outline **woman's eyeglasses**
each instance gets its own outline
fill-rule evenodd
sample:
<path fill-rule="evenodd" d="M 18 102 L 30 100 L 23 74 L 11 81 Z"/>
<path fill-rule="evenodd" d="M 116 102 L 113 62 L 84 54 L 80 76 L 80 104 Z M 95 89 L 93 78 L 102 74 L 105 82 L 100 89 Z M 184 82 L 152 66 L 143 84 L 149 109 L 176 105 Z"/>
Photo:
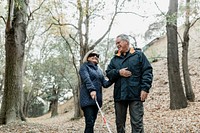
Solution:
<path fill-rule="evenodd" d="M 95 57 L 99 58 L 99 54 L 93 53 L 92 53 L 88 55 L 88 57 L 92 57 L 97 56 Z"/>

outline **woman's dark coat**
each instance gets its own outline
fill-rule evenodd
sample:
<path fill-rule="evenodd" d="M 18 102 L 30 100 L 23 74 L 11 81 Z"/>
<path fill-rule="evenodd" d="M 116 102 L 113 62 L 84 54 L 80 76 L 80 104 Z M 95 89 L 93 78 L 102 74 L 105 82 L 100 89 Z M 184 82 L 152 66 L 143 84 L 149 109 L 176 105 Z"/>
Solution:
<path fill-rule="evenodd" d="M 99 104 L 100 108 L 102 105 L 102 85 L 105 89 L 113 84 L 109 81 L 108 81 L 105 79 L 101 69 L 96 65 L 90 62 L 86 62 L 81 65 L 79 72 L 81 79 L 80 97 L 80 104 L 82 108 L 88 106 L 92 105 L 96 105 L 95 100 L 92 99 L 90 95 L 91 90 L 92 91 L 96 91 L 97 100 Z"/>
<path fill-rule="evenodd" d="M 112 58 L 110 63 L 106 71 L 107 76 L 109 80 L 115 83 L 114 88 L 114 99 L 115 101 L 126 100 L 133 100 L 140 101 L 140 96 L 141 90 L 148 92 L 151 87 L 152 84 L 153 74 L 152 72 L 153 70 L 151 65 L 144 54 L 144 53 L 138 50 L 134 50 L 132 47 L 126 54 L 126 56 L 124 56 L 119 53 L 118 53 Z M 123 68 L 127 68 L 127 69 L 132 72 L 132 76 L 128 77 L 124 77 L 120 76 L 119 71 L 119 70 Z"/>

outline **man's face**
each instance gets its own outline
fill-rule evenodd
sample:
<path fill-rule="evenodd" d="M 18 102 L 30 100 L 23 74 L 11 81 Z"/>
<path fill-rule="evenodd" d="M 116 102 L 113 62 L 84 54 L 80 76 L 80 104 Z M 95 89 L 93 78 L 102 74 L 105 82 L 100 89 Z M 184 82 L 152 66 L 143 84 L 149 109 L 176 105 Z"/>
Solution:
<path fill-rule="evenodd" d="M 129 50 L 129 45 L 127 41 L 123 40 L 119 37 L 117 38 L 116 39 L 116 45 L 118 49 L 121 53 L 123 53 L 127 52 L 128 48 Z"/>

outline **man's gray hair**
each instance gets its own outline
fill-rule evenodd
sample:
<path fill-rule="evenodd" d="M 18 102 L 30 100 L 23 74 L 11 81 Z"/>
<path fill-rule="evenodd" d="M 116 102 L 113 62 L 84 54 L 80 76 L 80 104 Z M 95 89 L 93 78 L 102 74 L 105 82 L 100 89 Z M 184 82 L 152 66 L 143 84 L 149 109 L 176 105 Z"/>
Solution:
<path fill-rule="evenodd" d="M 129 36 L 125 34 L 121 34 L 117 36 L 117 38 L 121 38 L 121 40 L 127 41 L 129 44 Z"/>

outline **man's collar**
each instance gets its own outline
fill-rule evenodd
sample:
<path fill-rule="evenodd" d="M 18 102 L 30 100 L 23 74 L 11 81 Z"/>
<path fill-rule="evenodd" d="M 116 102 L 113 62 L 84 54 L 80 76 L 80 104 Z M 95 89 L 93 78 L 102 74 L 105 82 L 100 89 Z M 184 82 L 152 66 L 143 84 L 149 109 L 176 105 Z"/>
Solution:
<path fill-rule="evenodd" d="M 135 51 L 133 47 L 129 48 L 129 50 L 127 52 L 123 53 L 123 56 L 124 56 L 129 53 L 133 54 Z M 118 50 L 118 52 L 116 53 L 116 56 L 121 56 L 122 53 Z M 125 55 L 124 54 L 125 54 Z"/>

